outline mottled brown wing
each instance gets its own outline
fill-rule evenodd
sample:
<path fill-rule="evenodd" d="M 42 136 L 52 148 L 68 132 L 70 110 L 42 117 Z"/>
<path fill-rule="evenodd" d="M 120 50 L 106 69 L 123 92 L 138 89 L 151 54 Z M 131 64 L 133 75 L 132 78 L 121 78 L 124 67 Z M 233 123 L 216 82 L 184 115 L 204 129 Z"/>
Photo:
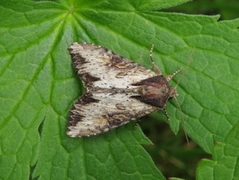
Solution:
<path fill-rule="evenodd" d="M 88 92 L 83 95 L 73 106 L 70 112 L 70 119 L 68 127 L 67 134 L 72 137 L 76 137 L 96 135 L 105 132 L 109 131 L 109 130 L 120 126 L 157 110 L 158 108 L 141 102 L 134 98 L 129 97 L 133 94 L 128 94 L 118 93 L 114 94 L 110 93 L 106 93 Z"/>
<path fill-rule="evenodd" d="M 84 82 L 86 87 L 91 88 L 89 87 L 110 88 L 132 88 L 131 84 L 133 84 L 145 79 L 158 75 L 149 69 L 148 69 L 121 56 L 105 48 L 98 46 L 90 44 L 82 43 L 75 43 L 69 47 L 69 51 L 71 55 L 74 67 L 81 78 Z"/>

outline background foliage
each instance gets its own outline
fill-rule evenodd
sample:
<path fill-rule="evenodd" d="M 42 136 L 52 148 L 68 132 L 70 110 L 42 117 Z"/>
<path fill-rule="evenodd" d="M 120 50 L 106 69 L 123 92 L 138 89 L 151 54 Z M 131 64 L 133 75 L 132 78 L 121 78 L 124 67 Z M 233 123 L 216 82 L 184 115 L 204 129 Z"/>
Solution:
<path fill-rule="evenodd" d="M 219 21 L 220 16 L 190 15 L 165 11 L 178 5 L 187 2 L 187 0 L 172 0 L 168 1 L 160 0 L 124 0 L 120 1 L 110 0 L 100 0 L 94 1 L 78 0 L 41 1 L 37 2 L 29 1 L 2 0 L 0 4 L 0 30 L 1 34 L 0 43 L 0 147 L 0 179 L 163 179 L 174 176 L 182 178 L 213 179 L 238 178 L 238 140 L 239 72 L 238 19 L 227 21 Z M 110 49 L 145 66 L 150 68 L 149 52 L 151 45 L 155 44 L 153 56 L 156 63 L 166 75 L 172 73 L 180 67 L 186 68 L 190 54 L 194 52 L 187 72 L 177 88 L 179 94 L 178 99 L 184 119 L 186 133 L 192 140 L 189 147 L 185 143 L 185 138 L 182 130 L 179 131 L 182 116 L 175 100 L 168 102 L 167 109 L 171 120 L 167 121 L 163 111 L 146 117 L 141 123 L 146 135 L 153 141 L 154 146 L 139 128 L 132 130 L 134 122 L 99 136 L 74 139 L 66 136 L 65 132 L 68 120 L 68 112 L 72 104 L 83 92 L 83 86 L 73 70 L 67 48 L 74 41 L 95 43 Z M 222 11 L 223 18 L 232 17 L 230 12 Z M 151 152 L 154 162 L 142 146 L 142 143 Z M 180 75 L 173 79 L 172 86 L 180 80 Z M 210 158 L 201 160 L 195 170 L 195 166 L 200 158 Z M 185 8 L 195 2 L 186 3 Z M 168 166 L 174 163 L 174 169 Z M 222 2 L 218 0 L 215 7 Z"/>

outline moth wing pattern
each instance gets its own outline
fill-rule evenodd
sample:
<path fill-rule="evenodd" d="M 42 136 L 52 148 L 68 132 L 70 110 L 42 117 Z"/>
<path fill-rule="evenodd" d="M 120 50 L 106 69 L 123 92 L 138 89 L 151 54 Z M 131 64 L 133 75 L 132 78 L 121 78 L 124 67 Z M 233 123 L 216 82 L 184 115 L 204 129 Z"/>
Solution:
<path fill-rule="evenodd" d="M 161 74 L 157 74 L 149 69 L 146 68 L 103 47 L 85 43 L 73 43 L 68 49 L 70 53 L 74 67 L 80 77 L 83 81 L 86 88 L 86 93 L 75 102 L 70 112 L 67 134 L 72 137 L 76 137 L 96 135 L 117 127 L 155 111 L 164 106 L 170 97 L 174 96 L 174 89 L 169 86 L 167 81 Z M 157 100 L 162 100 L 159 105 Z"/>
<path fill-rule="evenodd" d="M 70 113 L 70 119 L 67 134 L 72 137 L 76 137 L 96 135 L 101 133 L 106 132 L 112 129 L 127 123 L 132 120 L 139 118 L 158 109 L 157 107 L 150 106 L 135 99 L 120 93 L 113 94 L 107 93 L 85 93 L 73 106 Z"/>
<path fill-rule="evenodd" d="M 86 87 L 112 88 L 125 88 L 143 79 L 147 79 L 156 75 L 156 73 L 142 66 L 107 49 L 103 47 L 90 44 L 86 43 L 73 43 L 69 48 L 70 53 L 72 58 L 73 64 L 78 74 L 83 81 Z"/>

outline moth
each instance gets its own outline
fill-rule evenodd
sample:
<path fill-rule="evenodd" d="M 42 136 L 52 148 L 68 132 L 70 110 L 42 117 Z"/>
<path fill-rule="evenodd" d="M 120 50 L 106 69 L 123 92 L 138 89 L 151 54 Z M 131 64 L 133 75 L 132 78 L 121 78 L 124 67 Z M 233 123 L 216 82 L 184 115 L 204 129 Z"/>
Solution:
<path fill-rule="evenodd" d="M 168 83 L 179 70 L 172 75 L 164 77 L 160 69 L 153 63 L 156 72 L 153 71 L 115 53 L 107 48 L 87 43 L 73 43 L 68 49 L 75 69 L 77 73 L 82 80 L 87 91 L 74 103 L 70 111 L 67 132 L 68 136 L 75 137 L 90 136 L 100 134 L 135 120 L 160 109 L 164 109 L 168 100 L 173 97 L 177 96 L 177 92 L 175 88 L 170 86 Z M 152 49 L 150 54 L 151 59 L 152 61 Z"/>

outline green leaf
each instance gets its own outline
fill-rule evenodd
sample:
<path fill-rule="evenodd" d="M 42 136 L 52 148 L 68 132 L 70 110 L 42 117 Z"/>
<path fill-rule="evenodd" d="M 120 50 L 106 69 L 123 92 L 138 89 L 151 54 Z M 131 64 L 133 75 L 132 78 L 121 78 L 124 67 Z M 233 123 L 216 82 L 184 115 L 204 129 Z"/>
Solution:
<path fill-rule="evenodd" d="M 83 88 L 81 83 L 73 69 L 67 47 L 75 41 L 95 43 L 110 49 L 149 68 L 152 66 L 149 57 L 149 49 L 154 43 L 153 57 L 155 62 L 166 75 L 171 74 L 181 67 L 186 68 L 191 53 L 193 52 L 188 70 L 182 80 L 180 74 L 173 78 L 172 86 L 180 82 L 177 88 L 179 94 L 177 98 L 183 114 L 183 119 L 175 99 L 171 100 L 166 107 L 170 118 L 169 125 L 176 134 L 184 118 L 186 133 L 208 153 L 212 153 L 215 142 L 227 143 L 226 139 L 238 121 L 239 61 L 238 30 L 239 20 L 225 21 L 218 22 L 219 16 L 185 15 L 187 14 L 157 12 L 156 10 L 173 6 L 187 1 L 172 0 L 168 1 L 158 0 L 151 1 L 129 0 L 118 1 L 108 0 L 89 1 L 85 0 L 77 1 L 70 0 L 57 2 L 7 1 L 0 1 L 0 55 L 0 105 L 0 140 L 1 144 L 0 173 L 0 179 L 27 179 L 31 178 L 50 179 L 165 179 L 140 144 L 151 144 L 138 127 L 133 131 L 134 122 L 98 136 L 86 138 L 68 138 L 65 133 L 68 119 L 68 113 L 74 100 L 83 93 Z M 204 164 L 199 167 L 198 171 L 199 175 L 202 167 L 206 168 L 212 164 Z M 238 174 L 235 164 L 228 168 Z"/>
<path fill-rule="evenodd" d="M 239 167 L 238 166 L 239 146 L 239 122 L 237 122 L 237 123 L 231 130 L 227 136 L 224 143 L 218 143 L 214 146 L 213 151 L 213 160 L 207 160 L 205 159 L 200 162 L 198 166 L 198 171 L 197 175 L 198 179 L 238 179 L 239 177 L 238 168 L 236 170 L 235 167 Z"/>

